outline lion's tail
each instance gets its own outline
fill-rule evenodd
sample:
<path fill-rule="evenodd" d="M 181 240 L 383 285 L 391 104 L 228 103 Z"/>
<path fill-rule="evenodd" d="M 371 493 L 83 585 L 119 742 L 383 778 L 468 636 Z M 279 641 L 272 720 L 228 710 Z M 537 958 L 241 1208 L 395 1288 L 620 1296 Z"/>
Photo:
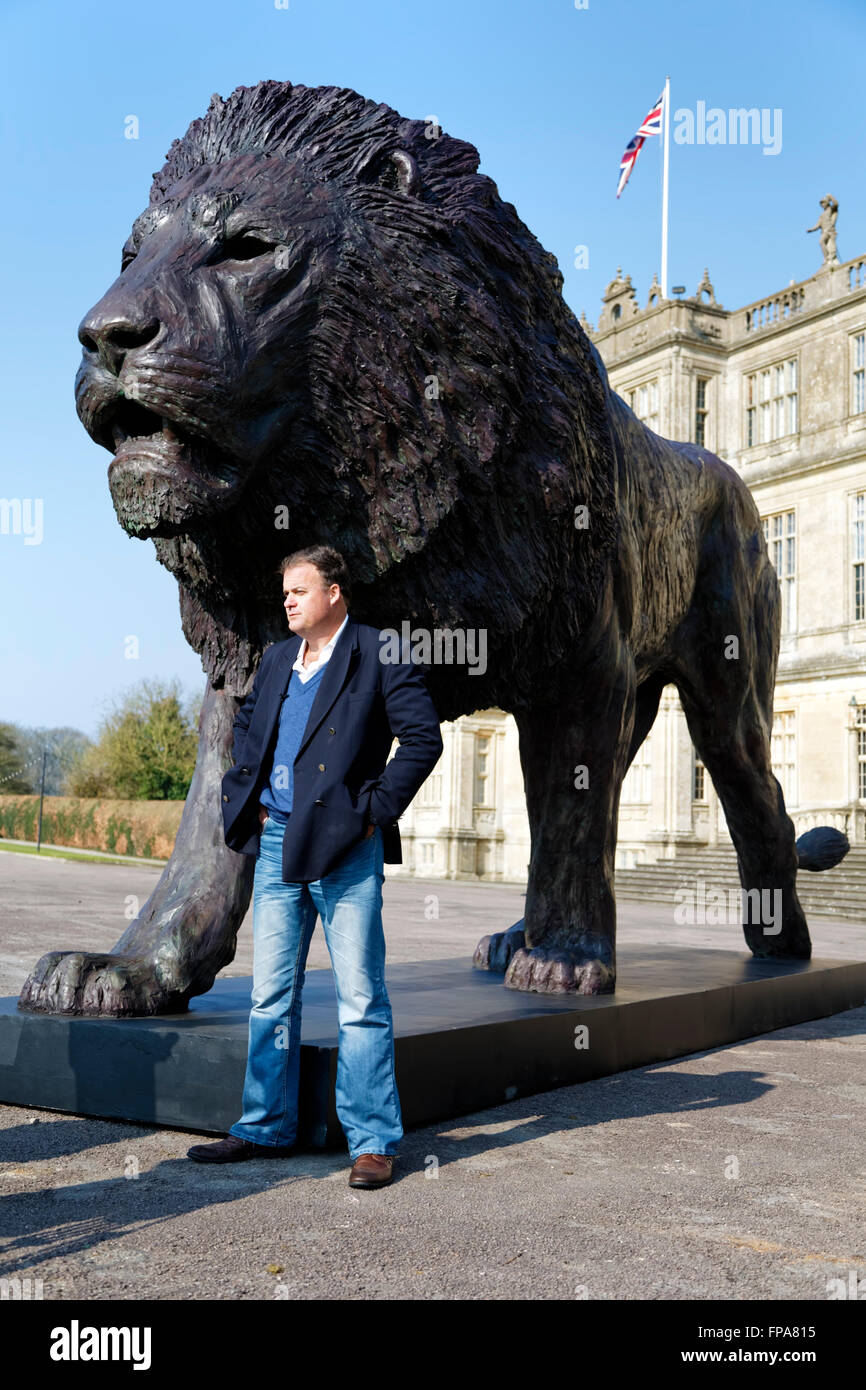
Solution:
<path fill-rule="evenodd" d="M 796 839 L 796 849 L 798 857 L 798 868 L 816 872 L 827 870 L 840 863 L 850 849 L 850 843 L 846 834 L 831 827 L 825 826 L 813 828 Z"/>

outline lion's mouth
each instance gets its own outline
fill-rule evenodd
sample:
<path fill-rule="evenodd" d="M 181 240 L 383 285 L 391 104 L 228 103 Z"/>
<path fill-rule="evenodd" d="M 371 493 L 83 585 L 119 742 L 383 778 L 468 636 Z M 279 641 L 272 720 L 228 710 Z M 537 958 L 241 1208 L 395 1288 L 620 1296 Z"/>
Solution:
<path fill-rule="evenodd" d="M 114 456 L 109 468 L 109 477 L 123 467 L 186 473 L 211 489 L 229 489 L 237 482 L 238 470 L 217 451 L 170 419 L 134 401 L 121 399 L 116 404 L 102 434 L 110 434 Z"/>
<path fill-rule="evenodd" d="M 152 455 L 155 460 L 164 459 L 175 464 L 179 454 L 190 447 L 190 442 L 172 421 L 133 401 L 121 401 L 113 414 L 110 427 L 116 461 L 134 454 Z"/>
<path fill-rule="evenodd" d="M 177 425 L 175 421 L 129 399 L 118 400 L 103 430 L 110 437 L 114 455 L 108 469 L 109 485 L 118 515 L 127 530 L 140 536 L 176 535 L 198 517 L 223 504 L 228 504 L 240 482 L 239 472 L 231 462 Z"/>

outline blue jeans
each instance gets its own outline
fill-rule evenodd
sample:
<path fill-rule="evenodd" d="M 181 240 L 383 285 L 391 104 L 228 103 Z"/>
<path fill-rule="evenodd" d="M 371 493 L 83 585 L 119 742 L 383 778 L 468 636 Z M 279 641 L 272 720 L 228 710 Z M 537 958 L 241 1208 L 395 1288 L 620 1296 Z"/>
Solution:
<path fill-rule="evenodd" d="M 254 973 L 242 1118 L 228 1132 L 260 1145 L 293 1145 L 297 1136 L 302 991 L 308 951 L 318 913 L 321 918 L 333 970 L 337 998 L 339 1031 L 335 1100 L 352 1161 L 362 1153 L 394 1154 L 403 1135 L 401 1111 L 396 1087 L 392 1014 L 384 979 L 385 943 L 381 913 L 384 876 L 382 830 L 376 826 L 373 835 L 352 846 L 330 873 L 311 883 L 284 883 L 281 874 L 284 823 L 270 814 L 263 827 L 255 866 L 253 908 Z"/>

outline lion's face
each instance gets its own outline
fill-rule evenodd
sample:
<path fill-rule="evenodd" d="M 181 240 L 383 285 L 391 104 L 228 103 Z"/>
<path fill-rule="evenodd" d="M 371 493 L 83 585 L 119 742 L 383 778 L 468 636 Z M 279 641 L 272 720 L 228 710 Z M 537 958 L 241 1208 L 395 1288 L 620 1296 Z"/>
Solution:
<path fill-rule="evenodd" d="M 362 582 L 423 547 L 459 497 L 461 476 L 489 499 L 495 490 L 488 460 L 514 419 L 516 365 L 509 345 L 495 346 L 502 311 L 438 206 L 424 202 L 418 167 L 410 153 L 372 148 L 343 180 L 324 178 L 308 149 L 292 155 L 245 154 L 198 167 L 170 185 L 161 200 L 141 213 L 123 250 L 121 275 L 80 324 L 83 360 L 76 379 L 77 412 L 91 436 L 114 454 L 107 474 L 115 510 L 128 534 L 155 538 L 159 557 L 187 587 L 203 593 L 213 580 L 225 594 L 262 594 L 285 550 L 320 541 L 339 544 Z M 276 512 L 289 513 L 289 528 L 275 529 Z"/>
<path fill-rule="evenodd" d="M 514 635 L 544 619 L 555 587 L 557 617 L 546 645 L 553 662 L 568 632 L 593 612 L 601 560 L 615 538 L 613 478 L 602 370 L 562 297 L 559 269 L 479 167 L 474 147 L 349 91 L 267 82 L 218 98 L 171 148 L 123 252 L 122 273 L 80 324 L 84 357 L 75 382 L 78 414 L 92 437 L 110 451 L 109 485 L 118 517 L 129 535 L 154 538 L 157 557 L 179 579 L 183 629 L 213 678 L 241 690 L 257 650 L 285 628 L 275 568 L 288 552 L 322 541 L 340 549 L 352 569 L 357 617 L 393 627 L 409 614 L 433 627 L 460 625 Z M 593 526 L 576 541 L 572 510 L 578 500 L 592 507 Z M 483 705 L 499 697 L 467 682 Z"/>
<path fill-rule="evenodd" d="M 125 529 L 139 536 L 170 536 L 233 503 L 259 464 L 287 446 L 294 422 L 303 416 L 308 376 L 308 345 L 322 288 L 332 270 L 338 239 L 337 212 L 322 183 L 307 177 L 300 160 L 244 156 L 199 169 L 174 186 L 165 202 L 142 213 L 122 251 L 122 273 L 78 328 L 84 356 L 75 382 L 78 416 L 96 442 L 112 451 L 109 480 L 114 505 Z"/>

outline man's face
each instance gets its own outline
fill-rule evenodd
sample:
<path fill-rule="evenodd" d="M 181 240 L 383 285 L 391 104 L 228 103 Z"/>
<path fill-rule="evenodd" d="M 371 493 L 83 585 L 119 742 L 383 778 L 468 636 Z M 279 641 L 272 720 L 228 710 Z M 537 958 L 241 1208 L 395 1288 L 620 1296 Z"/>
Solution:
<path fill-rule="evenodd" d="M 328 634 L 345 616 L 345 605 L 338 585 L 326 586 L 320 573 L 311 563 L 303 562 L 286 570 L 283 575 L 284 605 L 291 633 L 308 638 Z"/>

